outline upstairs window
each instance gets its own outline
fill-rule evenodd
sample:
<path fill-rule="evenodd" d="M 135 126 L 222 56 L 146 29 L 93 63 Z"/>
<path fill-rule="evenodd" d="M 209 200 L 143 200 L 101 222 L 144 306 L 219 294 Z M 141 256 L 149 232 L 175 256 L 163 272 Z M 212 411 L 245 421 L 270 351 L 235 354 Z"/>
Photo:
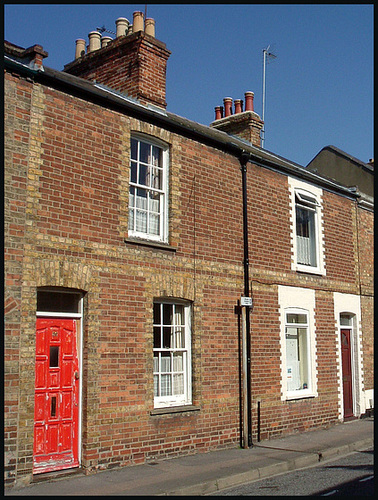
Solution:
<path fill-rule="evenodd" d="M 322 220 L 322 189 L 301 181 L 289 177 L 289 185 L 291 193 L 291 226 L 294 258 L 292 262 L 292 270 L 325 275 L 324 248 Z"/>
<path fill-rule="evenodd" d="M 309 266 L 316 268 L 318 265 L 318 254 L 317 250 L 318 246 L 317 237 L 317 207 L 320 206 L 315 197 L 302 191 L 297 190 L 295 194 L 296 212 L 296 229 L 297 251 L 297 263 L 302 265 Z"/>
<path fill-rule="evenodd" d="M 129 236 L 165 242 L 167 241 L 167 182 L 168 154 L 167 150 L 160 145 L 144 140 L 137 138 L 131 138 L 131 154 L 129 194 L 129 220 L 128 224 Z"/>

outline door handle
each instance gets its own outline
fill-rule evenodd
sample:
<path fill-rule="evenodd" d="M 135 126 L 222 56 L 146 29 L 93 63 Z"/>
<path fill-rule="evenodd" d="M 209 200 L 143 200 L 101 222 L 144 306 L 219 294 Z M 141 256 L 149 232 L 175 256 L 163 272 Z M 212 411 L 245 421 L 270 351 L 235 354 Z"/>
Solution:
<path fill-rule="evenodd" d="M 79 372 L 77 371 L 75 371 L 74 374 L 75 379 L 78 380 L 79 378 Z"/>

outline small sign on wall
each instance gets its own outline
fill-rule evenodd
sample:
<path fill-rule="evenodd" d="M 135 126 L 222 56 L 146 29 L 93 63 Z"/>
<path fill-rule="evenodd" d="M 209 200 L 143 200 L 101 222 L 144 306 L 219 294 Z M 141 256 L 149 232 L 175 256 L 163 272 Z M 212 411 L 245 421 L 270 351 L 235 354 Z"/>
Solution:
<path fill-rule="evenodd" d="M 241 306 L 245 306 L 252 307 L 252 297 L 248 297 L 244 296 L 244 298 L 242 295 L 241 300 Z"/>

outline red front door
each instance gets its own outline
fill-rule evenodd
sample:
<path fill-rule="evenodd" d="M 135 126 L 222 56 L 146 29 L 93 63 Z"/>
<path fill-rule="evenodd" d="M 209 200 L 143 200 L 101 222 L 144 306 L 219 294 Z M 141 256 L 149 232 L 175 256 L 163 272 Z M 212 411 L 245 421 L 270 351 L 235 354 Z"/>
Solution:
<path fill-rule="evenodd" d="M 342 364 L 343 393 L 344 414 L 344 418 L 353 417 L 353 405 L 352 382 L 351 357 L 351 339 L 350 330 L 346 329 L 341 329 L 341 342 Z"/>
<path fill-rule="evenodd" d="M 76 335 L 76 321 L 72 319 L 55 319 L 37 318 L 36 337 L 35 403 L 34 433 L 33 472 L 38 473 L 54 471 L 78 466 L 78 426 L 79 368 Z"/>

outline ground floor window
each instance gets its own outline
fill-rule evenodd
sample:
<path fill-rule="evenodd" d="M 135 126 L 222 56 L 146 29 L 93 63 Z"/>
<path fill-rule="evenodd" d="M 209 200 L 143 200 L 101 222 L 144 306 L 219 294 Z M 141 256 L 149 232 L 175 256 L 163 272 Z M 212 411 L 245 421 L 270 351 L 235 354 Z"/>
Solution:
<path fill-rule="evenodd" d="M 311 388 L 311 380 L 309 342 L 308 312 L 303 310 L 292 310 L 288 309 L 285 313 L 285 336 L 286 358 L 287 388 L 287 392 L 301 391 Z"/>
<path fill-rule="evenodd" d="M 179 301 L 155 301 L 154 306 L 153 335 L 154 335 L 153 348 L 154 404 L 156 408 L 181 405 L 191 403 L 191 339 L 190 304 Z"/>
<path fill-rule="evenodd" d="M 281 352 L 281 397 L 282 401 L 318 396 L 317 387 L 317 348 L 315 318 L 315 290 L 307 288 L 284 286 L 278 286 L 278 295 L 281 326 L 280 330 Z"/>

